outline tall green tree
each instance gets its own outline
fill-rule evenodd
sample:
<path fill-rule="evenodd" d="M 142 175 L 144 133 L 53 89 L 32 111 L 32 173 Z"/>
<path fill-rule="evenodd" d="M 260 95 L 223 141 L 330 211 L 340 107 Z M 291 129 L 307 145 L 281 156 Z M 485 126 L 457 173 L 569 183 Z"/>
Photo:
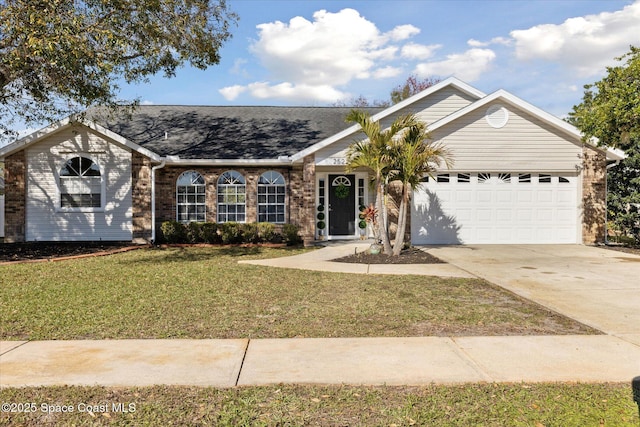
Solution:
<path fill-rule="evenodd" d="M 347 170 L 351 171 L 361 167 L 369 169 L 373 175 L 373 186 L 376 192 L 376 206 L 378 214 L 383 216 L 377 222 L 379 227 L 378 232 L 386 254 L 391 255 L 392 249 L 389 237 L 385 201 L 386 187 L 393 165 L 393 139 L 404 129 L 415 124 L 415 116 L 399 116 L 388 128 L 383 130 L 379 121 L 372 120 L 370 114 L 361 110 L 353 109 L 346 117 L 347 123 L 354 123 L 359 124 L 367 139 L 354 142 L 349 148 L 347 154 Z"/>
<path fill-rule="evenodd" d="M 600 81 L 585 86 L 585 92 L 581 103 L 575 106 L 569 116 L 569 121 L 581 130 L 586 138 L 596 138 L 601 146 L 615 147 L 624 150 L 628 157 L 608 171 L 608 219 L 624 233 L 633 235 L 640 244 L 640 48 L 631 46 L 630 51 L 617 59 L 622 64 L 612 67 L 608 67 L 606 76 Z"/>
<path fill-rule="evenodd" d="M 569 115 L 570 122 L 576 126 L 589 138 L 596 137 L 601 145 L 615 147 L 626 150 L 640 141 L 640 48 L 631 46 L 629 52 L 616 59 L 624 63 L 614 67 L 607 67 L 607 74 L 603 79 L 592 84 L 584 85 L 585 92 L 581 103 L 573 107 L 573 111 Z"/>
<path fill-rule="evenodd" d="M 178 68 L 186 63 L 200 69 L 219 63 L 221 45 L 231 37 L 230 26 L 236 22 L 237 16 L 229 10 L 225 0 L 127 0 L 123 1 L 103 0 L 0 0 L 0 134 L 10 132 L 12 124 L 19 120 L 29 124 L 52 120 L 95 104 L 115 106 L 118 102 L 118 82 L 122 80 L 128 83 L 146 81 L 149 76 L 162 72 L 167 77 L 173 76 Z"/>
<path fill-rule="evenodd" d="M 426 125 L 411 116 L 408 121 L 415 123 L 403 131 L 403 135 L 394 142 L 392 152 L 393 163 L 389 181 L 399 180 L 402 184 L 401 199 L 399 207 L 398 220 L 395 241 L 393 247 L 393 255 L 399 255 L 404 245 L 407 212 L 413 191 L 419 186 L 423 177 L 432 174 L 438 167 L 444 164 L 448 169 L 452 163 L 452 156 L 449 150 L 442 145 L 431 140 Z"/>

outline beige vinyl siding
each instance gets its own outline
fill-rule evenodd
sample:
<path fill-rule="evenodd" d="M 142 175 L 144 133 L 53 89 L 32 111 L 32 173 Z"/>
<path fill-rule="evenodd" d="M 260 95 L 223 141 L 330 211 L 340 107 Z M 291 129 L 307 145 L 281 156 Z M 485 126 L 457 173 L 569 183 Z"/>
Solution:
<path fill-rule="evenodd" d="M 419 119 L 429 124 L 441 119 L 469 105 L 477 99 L 453 87 L 446 87 L 400 110 L 389 117 L 382 120 L 382 125 L 383 129 L 391 124 L 399 115 L 416 114 Z M 366 138 L 363 133 L 358 133 L 344 138 L 317 152 L 316 157 L 317 164 L 328 166 L 332 166 L 333 158 L 340 158 L 345 156 L 347 148 L 355 141 Z"/>
<path fill-rule="evenodd" d="M 397 117 L 401 115 L 415 114 L 419 120 L 429 124 L 448 116 L 461 109 L 466 107 L 478 99 L 461 91 L 454 87 L 446 87 L 426 97 L 403 108 L 397 112 L 391 117 L 382 120 L 383 127 L 388 127 L 393 121 Z"/>
<path fill-rule="evenodd" d="M 497 129 L 490 126 L 485 119 L 485 113 L 491 104 L 480 108 L 432 132 L 432 138 L 445 144 L 452 152 L 455 161 L 452 170 L 456 171 L 559 172 L 576 172 L 580 165 L 581 143 L 577 138 L 564 134 L 542 121 L 518 109 L 506 104 L 502 104 L 509 112 L 509 120 L 505 126 Z"/>
<path fill-rule="evenodd" d="M 26 150 L 27 170 L 26 239 L 30 241 L 123 240 L 132 240 L 131 151 L 111 142 L 106 141 L 82 126 L 74 130 L 68 129 L 54 134 Z M 60 211 L 60 196 L 58 184 L 58 173 L 67 160 L 78 155 L 83 155 L 90 158 L 100 166 L 103 183 L 104 193 L 103 202 L 99 211 L 92 212 Z"/>

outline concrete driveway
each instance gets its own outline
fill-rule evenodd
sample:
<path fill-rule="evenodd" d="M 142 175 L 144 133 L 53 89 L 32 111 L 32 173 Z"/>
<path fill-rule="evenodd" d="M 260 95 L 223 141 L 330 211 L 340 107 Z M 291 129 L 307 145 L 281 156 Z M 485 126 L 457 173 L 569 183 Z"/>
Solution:
<path fill-rule="evenodd" d="M 640 345 L 640 256 L 633 255 L 608 249 L 578 245 L 472 245 L 468 246 L 434 247 L 427 250 L 432 254 L 458 267 L 527 298 L 611 335 L 619 336 Z"/>

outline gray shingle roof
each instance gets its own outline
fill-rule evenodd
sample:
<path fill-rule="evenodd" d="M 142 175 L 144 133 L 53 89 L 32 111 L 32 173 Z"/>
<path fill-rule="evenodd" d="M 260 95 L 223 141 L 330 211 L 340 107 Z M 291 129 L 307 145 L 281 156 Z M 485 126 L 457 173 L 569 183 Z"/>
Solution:
<path fill-rule="evenodd" d="M 344 119 L 351 108 L 339 107 L 275 107 L 253 106 L 159 106 L 138 106 L 130 116 L 100 114 L 98 110 L 88 111 L 87 118 L 145 148 L 162 156 L 173 155 L 185 159 L 275 159 L 281 156 L 290 156 L 349 127 Z M 381 108 L 365 109 L 373 114 L 382 110 Z"/>

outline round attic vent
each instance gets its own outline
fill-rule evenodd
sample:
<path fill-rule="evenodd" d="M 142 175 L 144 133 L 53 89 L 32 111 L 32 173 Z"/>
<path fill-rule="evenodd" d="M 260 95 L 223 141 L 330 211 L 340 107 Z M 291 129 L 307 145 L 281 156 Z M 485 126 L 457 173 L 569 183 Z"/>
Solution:
<path fill-rule="evenodd" d="M 507 123 L 509 118 L 508 110 L 501 105 L 497 104 L 491 106 L 487 109 L 486 116 L 486 120 L 489 125 L 494 128 L 500 128 L 504 127 Z"/>

